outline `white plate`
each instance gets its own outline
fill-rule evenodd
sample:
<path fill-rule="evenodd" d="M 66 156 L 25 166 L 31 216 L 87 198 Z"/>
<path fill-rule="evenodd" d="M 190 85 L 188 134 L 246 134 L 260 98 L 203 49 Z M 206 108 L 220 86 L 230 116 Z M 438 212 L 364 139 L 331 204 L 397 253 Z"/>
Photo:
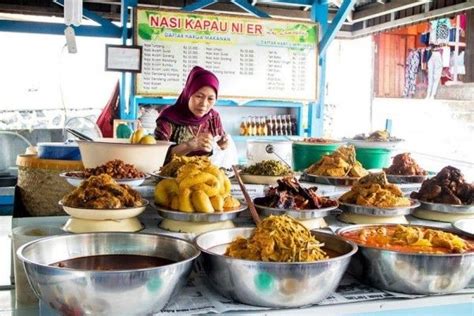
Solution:
<path fill-rule="evenodd" d="M 271 185 L 275 185 L 277 184 L 277 180 L 282 178 L 285 176 L 262 176 L 258 175 L 240 174 L 240 177 L 245 184 L 256 184 Z"/>
<path fill-rule="evenodd" d="M 362 140 L 346 139 L 347 143 L 352 144 L 357 148 L 373 148 L 394 149 L 398 147 L 403 141 L 404 140 L 384 141 L 370 141 Z"/>
<path fill-rule="evenodd" d="M 142 178 L 136 178 L 128 179 L 124 178 L 120 179 L 114 179 L 118 184 L 127 185 L 131 187 L 136 187 L 141 185 L 149 176 L 148 175 Z M 66 174 L 71 172 L 64 173 L 61 173 L 60 176 L 61 177 L 65 178 L 68 183 L 76 187 L 80 186 L 82 182 L 83 180 L 84 182 L 85 178 L 79 177 L 69 176 Z"/>
<path fill-rule="evenodd" d="M 463 219 L 457 221 L 452 224 L 454 228 L 468 235 L 469 237 L 474 238 L 474 219 Z"/>
<path fill-rule="evenodd" d="M 143 200 L 143 206 L 137 207 L 124 208 L 112 209 L 98 209 L 82 208 L 70 207 L 63 205 L 62 201 L 59 202 L 59 205 L 61 205 L 66 213 L 73 217 L 82 219 L 91 220 L 120 220 L 130 218 L 137 216 L 143 212 L 146 208 L 149 203 L 147 200 Z"/>

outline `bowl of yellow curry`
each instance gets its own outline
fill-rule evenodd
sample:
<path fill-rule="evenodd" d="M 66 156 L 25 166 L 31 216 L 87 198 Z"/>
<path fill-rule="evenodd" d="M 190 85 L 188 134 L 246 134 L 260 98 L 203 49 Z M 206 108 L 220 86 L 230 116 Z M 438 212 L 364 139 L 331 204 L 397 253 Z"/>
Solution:
<path fill-rule="evenodd" d="M 411 294 L 446 294 L 455 292 L 467 286 L 474 275 L 474 240 L 465 235 L 456 233 L 452 230 L 418 225 L 382 224 L 384 225 L 356 225 L 340 228 L 336 233 L 345 240 L 356 243 L 359 248 L 358 253 L 352 258 L 349 270 L 362 281 L 383 290 Z"/>

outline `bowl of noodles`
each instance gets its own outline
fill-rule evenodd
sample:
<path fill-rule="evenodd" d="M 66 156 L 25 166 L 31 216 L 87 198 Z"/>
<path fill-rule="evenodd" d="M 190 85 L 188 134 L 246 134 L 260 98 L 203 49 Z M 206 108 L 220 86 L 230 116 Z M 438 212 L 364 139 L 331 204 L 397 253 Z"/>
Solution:
<path fill-rule="evenodd" d="M 248 305 L 279 308 L 298 307 L 317 303 L 328 297 L 337 287 L 350 261 L 352 255 L 356 254 L 357 248 L 355 244 L 323 231 L 310 231 L 300 223 L 288 216 L 271 216 L 266 218 L 255 228 L 240 228 L 226 229 L 209 232 L 199 235 L 195 240 L 197 247 L 202 251 L 203 265 L 210 283 L 218 292 L 226 297 Z"/>

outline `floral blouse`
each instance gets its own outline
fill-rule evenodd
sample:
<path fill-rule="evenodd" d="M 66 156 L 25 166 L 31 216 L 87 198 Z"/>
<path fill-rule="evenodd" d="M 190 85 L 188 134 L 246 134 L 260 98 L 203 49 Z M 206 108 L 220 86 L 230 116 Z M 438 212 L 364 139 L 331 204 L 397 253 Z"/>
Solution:
<path fill-rule="evenodd" d="M 208 133 L 214 136 L 221 136 L 225 134 L 220 117 L 216 112 L 216 115 L 209 116 L 209 119 L 199 125 L 181 125 L 170 122 L 167 120 L 158 118 L 156 122 L 157 126 L 154 133 L 157 140 L 164 140 L 173 142 L 179 144 L 186 142 L 199 135 Z M 204 151 L 195 151 L 187 154 L 188 156 L 201 155 L 209 155 L 209 153 Z M 168 161 L 168 156 L 166 160 Z"/>

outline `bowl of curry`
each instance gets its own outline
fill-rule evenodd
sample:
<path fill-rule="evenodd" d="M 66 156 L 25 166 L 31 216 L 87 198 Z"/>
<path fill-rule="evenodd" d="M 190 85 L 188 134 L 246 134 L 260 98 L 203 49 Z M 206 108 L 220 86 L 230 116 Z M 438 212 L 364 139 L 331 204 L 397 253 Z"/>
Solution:
<path fill-rule="evenodd" d="M 417 225 L 406 225 L 385 224 L 381 225 L 356 225 L 340 228 L 336 233 L 343 239 L 356 243 L 359 248 L 358 253 L 352 258 L 349 270 L 358 278 L 378 288 L 385 290 L 410 294 L 445 294 L 455 292 L 467 286 L 474 274 L 474 240 L 465 235 L 457 233 L 453 230 Z"/>

